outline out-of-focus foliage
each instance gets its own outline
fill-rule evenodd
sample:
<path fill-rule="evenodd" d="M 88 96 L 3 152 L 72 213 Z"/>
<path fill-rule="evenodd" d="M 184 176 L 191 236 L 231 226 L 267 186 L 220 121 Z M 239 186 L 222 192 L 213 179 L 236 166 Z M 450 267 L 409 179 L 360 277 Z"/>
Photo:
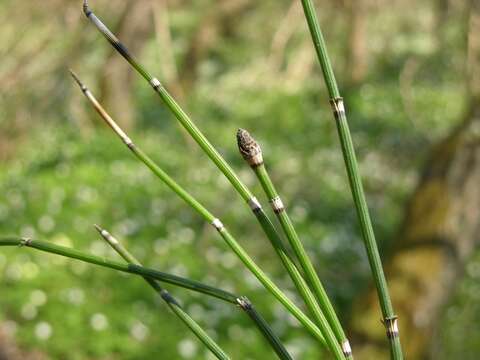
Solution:
<path fill-rule="evenodd" d="M 107 44 L 82 16 L 80 1 L 0 2 L 0 110 L 0 233 L 33 237 L 116 258 L 91 228 L 93 223 L 101 224 L 126 243 L 133 253 L 151 267 L 200 280 L 249 296 L 298 358 L 318 358 L 318 353 L 310 339 L 261 288 L 223 244 L 218 235 L 139 164 L 110 132 L 104 130 L 68 77 L 67 68 L 72 66 L 94 91 L 104 95 L 99 75 L 131 70 L 120 61 L 114 69 L 103 66 L 112 55 Z M 154 72 L 167 78 L 198 125 L 239 172 L 243 180 L 261 194 L 254 178 L 237 154 L 234 135 L 238 126 L 250 130 L 262 143 L 269 168 L 291 211 L 294 222 L 344 320 L 348 320 L 350 306 L 369 281 L 368 269 L 355 218 L 335 129 L 321 78 L 301 12 L 288 1 L 269 0 L 249 2 L 225 24 L 217 14 L 221 5 L 212 0 L 193 1 L 169 1 L 168 15 L 171 32 L 172 52 L 176 71 L 167 72 L 159 17 L 148 16 L 134 21 L 152 22 L 151 30 L 137 56 Z M 378 239 L 385 251 L 399 226 L 406 197 L 415 185 L 418 170 L 430 144 L 441 137 L 461 118 L 464 108 L 464 5 L 452 1 L 448 18 L 438 27 L 436 1 L 371 1 L 367 18 L 366 42 L 368 70 L 360 85 L 350 85 L 348 62 L 348 33 L 350 22 L 340 1 L 317 1 L 319 13 L 349 110 L 350 120 Z M 0 255 L 0 325 L 23 347 L 40 349 L 52 359 L 204 359 L 206 353 L 141 280 L 24 249 L 1 250 Z M 132 137 L 183 185 L 223 219 L 260 264 L 287 289 L 293 290 L 262 232 L 227 182 L 178 126 L 147 85 L 131 73 L 132 85 L 123 90 L 131 93 L 134 118 L 118 120 L 132 125 Z M 237 359 L 269 359 L 273 355 L 247 319 L 236 308 L 180 290 L 171 289 L 183 302 L 191 315 Z M 468 358 L 480 348 L 480 331 L 472 320 L 478 311 L 478 255 L 467 268 L 468 278 L 461 284 L 453 304 L 446 310 L 445 329 L 438 358 Z M 205 52 L 194 65 L 187 63 L 192 43 L 210 17 L 220 24 L 207 34 Z M 111 25 L 119 22 L 125 1 L 96 1 L 91 4 Z M 194 81 L 183 81 L 182 75 L 195 65 Z M 465 331 L 470 333 L 470 343 L 457 335 Z M 150 1 L 138 1 L 137 7 L 151 7 Z M 133 26 L 126 17 L 125 32 Z"/>

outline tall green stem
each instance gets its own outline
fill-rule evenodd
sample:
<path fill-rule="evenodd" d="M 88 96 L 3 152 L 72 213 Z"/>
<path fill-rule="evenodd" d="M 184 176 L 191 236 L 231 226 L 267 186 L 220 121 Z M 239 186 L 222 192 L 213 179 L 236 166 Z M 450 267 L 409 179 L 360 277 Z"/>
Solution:
<path fill-rule="evenodd" d="M 390 345 L 392 358 L 396 360 L 403 359 L 396 316 L 389 295 L 387 284 L 373 230 L 369 213 L 360 176 L 352 139 L 348 124 L 343 100 L 340 95 L 334 74 L 312 0 L 301 0 L 306 18 L 330 97 L 330 101 L 336 122 L 342 150 L 351 189 L 370 265 L 377 291 L 387 335 Z"/>
<path fill-rule="evenodd" d="M 255 196 L 251 192 L 241 181 L 233 170 L 174 99 L 162 85 L 158 79 L 153 77 L 133 56 L 120 41 L 91 10 L 88 5 L 86 0 L 84 3 L 84 12 L 87 17 L 105 37 L 109 42 L 129 63 L 153 88 L 181 124 L 198 144 L 201 148 L 227 178 L 239 194 L 248 205 L 260 224 L 299 292 L 305 303 L 314 316 L 317 324 L 322 327 L 323 316 L 314 300 L 315 299 L 289 255 L 282 243 L 282 239 Z"/>
<path fill-rule="evenodd" d="M 72 71 L 72 75 L 86 97 L 102 118 L 114 131 L 133 153 L 142 162 L 162 181 L 181 198 L 204 218 L 209 223 L 213 226 L 231 249 L 251 272 L 253 273 L 262 284 L 293 316 L 297 318 L 302 325 L 322 344 L 326 344 L 335 356 L 339 359 L 344 359 L 343 354 L 338 343 L 337 343 L 334 335 L 329 327 L 319 329 L 270 279 L 251 258 L 228 231 L 221 221 L 211 213 L 168 175 L 149 157 L 138 147 L 134 143 L 102 107 L 84 84 L 83 84 Z"/>
<path fill-rule="evenodd" d="M 166 290 L 162 288 L 158 282 L 148 277 L 144 277 L 145 280 L 165 302 L 176 316 L 184 323 L 205 346 L 215 355 L 217 359 L 226 360 L 231 359 L 212 338 L 187 314 L 182 308 L 176 299 Z M 128 263 L 143 266 L 121 243 L 105 230 L 100 228 L 97 224 L 95 227 L 101 235 L 114 250 Z"/>
<path fill-rule="evenodd" d="M 307 253 L 297 233 L 282 201 L 265 167 L 262 151 L 260 146 L 250 134 L 245 130 L 239 129 L 237 133 L 237 140 L 240 153 L 254 171 L 261 184 L 278 219 L 290 243 L 311 286 L 324 314 L 328 321 L 328 323 L 342 347 L 343 353 L 347 359 L 353 359 L 350 343 L 346 337 L 335 311 Z"/>

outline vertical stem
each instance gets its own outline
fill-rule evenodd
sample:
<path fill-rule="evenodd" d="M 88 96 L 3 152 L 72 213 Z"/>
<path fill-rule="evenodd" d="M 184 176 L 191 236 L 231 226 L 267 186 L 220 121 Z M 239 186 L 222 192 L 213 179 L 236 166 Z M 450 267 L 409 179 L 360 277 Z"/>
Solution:
<path fill-rule="evenodd" d="M 144 277 L 145 280 L 166 303 L 173 312 L 194 334 L 218 359 L 225 360 L 231 359 L 212 338 L 187 314 L 182 308 L 175 298 L 173 298 L 167 290 L 163 289 L 158 282 L 148 277 Z M 142 265 L 122 244 L 107 231 L 101 228 L 97 225 L 94 226 L 100 234 L 107 242 L 127 263 L 142 266 Z"/>
<path fill-rule="evenodd" d="M 279 195 L 265 167 L 262 150 L 257 141 L 245 130 L 239 129 L 237 133 L 237 139 L 239 150 L 242 156 L 252 168 L 260 182 L 281 225 L 296 255 L 319 304 L 322 312 L 322 317 L 327 319 L 328 325 L 333 331 L 338 341 L 341 345 L 344 354 L 347 359 L 353 359 L 349 342 L 345 335 L 339 320 L 325 290 L 303 245 L 294 227 Z"/>
<path fill-rule="evenodd" d="M 396 316 L 393 310 L 383 269 L 373 230 L 360 176 L 352 139 L 348 125 L 343 100 L 340 95 L 330 60 L 328 56 L 327 48 L 320 27 L 312 0 L 301 0 L 306 18 L 330 97 L 330 101 L 335 118 L 345 164 L 361 230 L 376 288 L 390 345 L 392 359 L 398 360 L 403 359 Z"/>

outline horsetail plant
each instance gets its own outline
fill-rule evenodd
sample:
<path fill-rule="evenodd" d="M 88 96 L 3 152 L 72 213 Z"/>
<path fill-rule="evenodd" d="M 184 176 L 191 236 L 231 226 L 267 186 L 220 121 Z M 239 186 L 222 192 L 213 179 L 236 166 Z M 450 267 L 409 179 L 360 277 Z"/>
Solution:
<path fill-rule="evenodd" d="M 182 308 L 178 301 L 165 289 L 163 289 L 159 283 L 153 279 L 148 277 L 143 277 L 146 281 L 162 299 L 172 311 L 194 334 L 216 357 L 217 359 L 224 360 L 230 360 L 230 358 L 218 344 L 192 319 Z M 142 266 L 142 265 L 122 244 L 107 231 L 101 228 L 97 225 L 94 225 L 96 229 L 102 237 L 127 263 Z"/>
<path fill-rule="evenodd" d="M 281 360 L 291 360 L 291 357 L 280 340 L 260 314 L 256 310 L 247 297 L 235 295 L 227 291 L 193 280 L 162 272 L 150 268 L 144 267 L 138 263 L 131 262 L 127 265 L 89 254 L 67 247 L 58 245 L 48 242 L 35 240 L 28 238 L 12 237 L 8 238 L 0 238 L 0 247 L 16 247 L 21 248 L 26 247 L 76 260 L 122 272 L 140 276 L 147 280 L 180 319 L 206 344 L 203 340 L 207 340 L 208 336 L 190 316 L 184 312 L 178 303 L 167 291 L 162 289 L 156 281 L 162 282 L 206 295 L 236 306 L 243 310 L 254 322 L 256 326 L 269 343 Z M 223 350 L 210 339 L 210 345 L 219 351 L 213 353 L 220 359 L 229 359 L 228 355 L 224 354 Z M 124 249 L 117 240 L 112 237 L 107 240 L 111 246 L 117 241 L 116 250 Z M 98 226 L 97 230 L 104 231 Z"/>
<path fill-rule="evenodd" d="M 334 115 L 350 186 L 365 245 L 381 308 L 385 327 L 390 346 L 390 350 L 392 359 L 399 360 L 403 358 L 399 335 L 398 318 L 394 312 L 375 237 L 364 192 L 352 139 L 347 120 L 343 98 L 341 97 L 327 50 L 326 44 L 321 30 L 312 0 L 301 0 L 304 12 L 329 94 L 331 107 Z"/>
<path fill-rule="evenodd" d="M 182 308 L 176 300 L 154 280 L 146 277 L 144 278 L 147 282 L 165 301 L 174 312 L 219 359 L 230 359 L 223 351 L 204 331 Z M 256 310 L 248 298 L 244 297 L 237 297 L 238 306 L 249 316 L 281 360 L 291 360 L 292 358 L 280 340 L 260 314 Z M 93 225 L 102 237 L 126 262 L 142 266 L 142 265 L 117 239 L 106 230 L 97 225 Z"/>
<path fill-rule="evenodd" d="M 158 79 L 149 74 L 147 70 L 140 64 L 120 41 L 92 11 L 88 5 L 88 1 L 84 0 L 83 10 L 86 16 L 110 43 L 128 62 L 153 88 L 180 123 L 192 137 L 211 160 L 225 176 L 249 207 L 257 219 L 266 235 L 300 294 L 303 300 L 314 317 L 317 325 L 322 327 L 322 323 L 325 323 L 325 317 L 322 313 L 312 293 L 285 247 L 280 236 L 275 228 L 273 224 L 264 211 L 260 203 L 250 190 L 246 187 L 228 164 L 213 146 L 165 88 Z"/>
<path fill-rule="evenodd" d="M 253 260 L 230 233 L 226 228 L 223 223 L 169 176 L 149 157 L 140 148 L 136 146 L 128 136 L 109 115 L 99 103 L 88 89 L 72 71 L 72 76 L 77 83 L 88 100 L 102 118 L 139 160 L 145 164 L 155 175 L 190 206 L 209 223 L 214 227 L 230 248 L 251 272 L 260 282 L 309 332 L 314 337 L 322 344 L 327 346 L 337 359 L 344 359 L 343 353 L 328 323 L 324 317 L 318 327 L 284 294 Z"/>
<path fill-rule="evenodd" d="M 250 166 L 253 170 L 257 177 L 268 198 L 273 210 L 277 217 L 285 234 L 297 257 L 309 283 L 331 327 L 342 347 L 343 353 L 347 359 L 353 359 L 350 343 L 346 337 L 339 320 L 325 290 L 305 249 L 297 233 L 282 201 L 266 169 L 261 147 L 250 134 L 249 132 L 243 129 L 239 129 L 237 133 L 237 141 L 240 154 Z"/>

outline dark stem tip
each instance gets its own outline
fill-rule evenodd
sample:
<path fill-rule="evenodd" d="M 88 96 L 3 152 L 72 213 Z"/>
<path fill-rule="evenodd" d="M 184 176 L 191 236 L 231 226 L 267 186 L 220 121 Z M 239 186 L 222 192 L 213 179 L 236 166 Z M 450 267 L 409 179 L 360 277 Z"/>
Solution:
<path fill-rule="evenodd" d="M 262 153 L 261 147 L 250 134 L 249 132 L 243 129 L 238 129 L 237 134 L 237 142 L 239 150 L 244 159 L 248 161 L 249 160 Z"/>
<path fill-rule="evenodd" d="M 79 78 L 75 72 L 71 69 L 69 69 L 69 71 L 72 77 L 79 86 L 84 93 L 87 89 L 87 88 Z"/>
<path fill-rule="evenodd" d="M 89 16 L 92 12 L 89 7 L 88 2 L 88 0 L 84 0 L 83 3 L 83 11 L 88 18 Z"/>

